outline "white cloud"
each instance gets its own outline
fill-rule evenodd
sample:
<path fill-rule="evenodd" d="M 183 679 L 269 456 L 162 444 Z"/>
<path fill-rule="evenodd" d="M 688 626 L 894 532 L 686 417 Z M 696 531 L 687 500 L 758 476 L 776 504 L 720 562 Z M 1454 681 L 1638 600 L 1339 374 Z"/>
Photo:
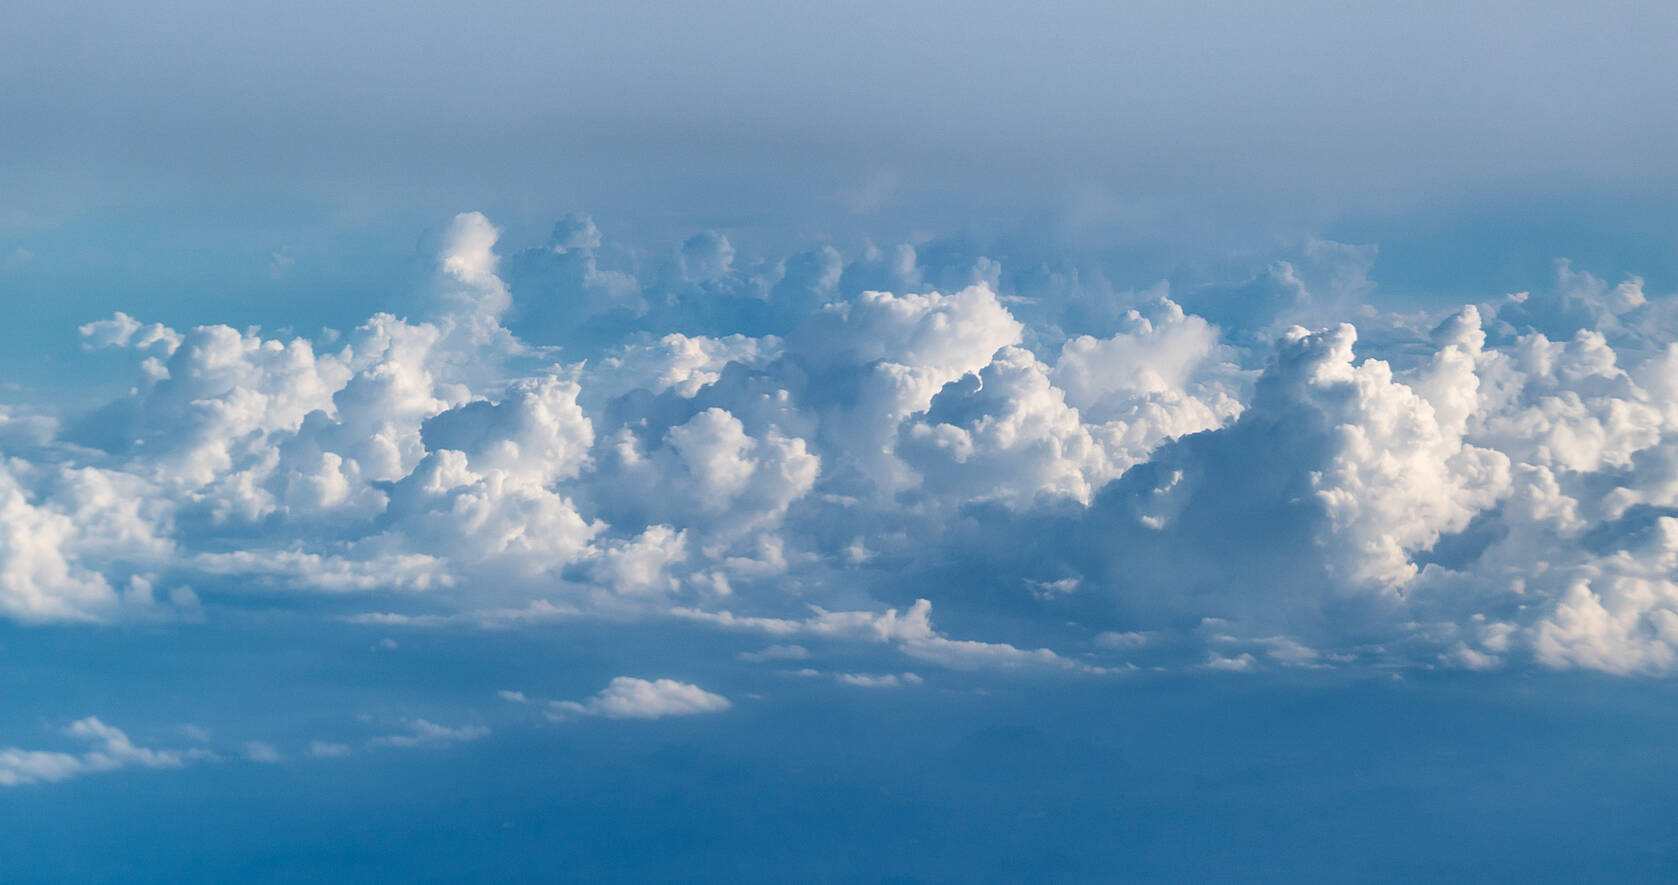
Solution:
<path fill-rule="evenodd" d="M 1093 640 L 1095 644 L 1103 648 L 1119 650 L 1141 648 L 1153 641 L 1153 635 L 1147 632 L 1135 631 L 1105 631 L 1096 635 Z"/>
<path fill-rule="evenodd" d="M 1256 665 L 1256 659 L 1249 653 L 1242 653 L 1233 657 L 1227 657 L 1212 651 L 1208 656 L 1203 666 L 1207 669 L 1228 672 L 1243 672 L 1253 669 Z"/>
<path fill-rule="evenodd" d="M 759 339 L 737 334 L 722 337 L 690 336 L 679 333 L 670 333 L 649 344 L 626 345 L 602 361 L 600 367 L 591 372 L 591 385 L 610 395 L 620 395 L 637 389 L 657 394 L 671 389 L 683 397 L 693 398 L 702 387 L 717 382 L 723 368 L 731 362 L 758 369 L 780 354 L 782 342 L 773 335 Z"/>
<path fill-rule="evenodd" d="M 168 509 L 151 498 L 148 484 L 131 476 L 92 468 L 68 469 L 46 472 L 15 461 L 0 464 L 0 612 L 23 622 L 109 620 L 121 614 L 142 615 L 154 608 L 152 580 L 137 569 L 160 564 L 173 552 L 173 545 L 162 535 L 167 531 Z"/>
<path fill-rule="evenodd" d="M 921 598 L 907 612 L 892 608 L 880 613 L 864 611 L 831 612 L 813 606 L 813 614 L 801 620 L 739 617 L 727 611 L 711 612 L 685 608 L 671 608 L 671 615 L 727 629 L 740 629 L 782 636 L 803 634 L 833 640 L 892 644 L 906 655 L 957 670 L 1041 668 L 1097 673 L 1110 671 L 1064 657 L 1047 648 L 1022 649 L 1006 643 L 951 639 L 935 631 L 931 624 L 931 602 Z"/>
<path fill-rule="evenodd" d="M 120 313 L 81 326 L 83 346 L 127 354 L 130 392 L 87 414 L 0 409 L 0 615 L 23 624 L 184 618 L 241 590 L 324 592 L 368 597 L 347 620 L 379 627 L 504 628 L 582 618 L 681 618 L 778 638 L 745 661 L 792 660 L 818 642 L 869 642 L 942 668 L 1103 672 L 1048 648 L 955 638 L 933 628 L 930 601 L 892 610 L 877 600 L 915 598 L 925 581 L 964 606 L 991 606 L 1022 635 L 1227 667 L 1319 667 L 1370 659 L 1480 669 L 1531 665 L 1664 674 L 1678 667 L 1678 540 L 1678 301 L 1631 277 L 1615 285 L 1563 263 L 1552 288 L 1446 312 L 1383 313 L 1371 277 L 1374 248 L 1313 241 L 1230 290 L 1120 293 L 1059 270 L 1027 271 L 939 244 L 872 247 L 848 257 L 830 245 L 775 261 L 716 231 L 651 256 L 614 249 L 586 216 L 563 220 L 546 243 L 502 261 L 497 227 L 467 212 L 441 235 L 434 281 L 410 318 L 379 313 L 345 334 L 305 338 L 210 323 L 178 330 Z M 528 344 L 509 329 L 524 309 L 562 313 L 552 348 Z M 1226 618 L 1244 646 L 1174 631 L 1201 617 Z M 605 694 L 571 705 L 594 713 L 616 703 Z M 428 741 L 419 731 L 378 740 L 401 747 Z"/>
<path fill-rule="evenodd" d="M 440 725 L 424 719 L 414 719 L 406 722 L 409 732 L 375 737 L 367 741 L 368 747 L 385 747 L 431 749 L 443 748 L 454 744 L 478 740 L 489 735 L 490 730 L 485 726 L 467 725 L 452 727 Z"/>
<path fill-rule="evenodd" d="M 353 751 L 348 745 L 317 740 L 312 740 L 308 747 L 308 754 L 315 758 L 342 758 L 350 755 Z"/>
<path fill-rule="evenodd" d="M 738 657 L 742 660 L 750 662 L 761 662 L 777 660 L 800 660 L 809 657 L 808 649 L 800 645 L 777 645 L 769 646 L 757 652 L 742 652 Z"/>
<path fill-rule="evenodd" d="M 906 426 L 897 451 L 920 475 L 925 489 L 935 496 L 960 502 L 997 499 L 1016 506 L 1031 504 L 1039 495 L 1065 496 L 1087 504 L 1095 489 L 1122 472 L 1082 420 L 1078 411 L 1066 405 L 1062 392 L 1051 385 L 1047 369 L 1027 350 L 1008 346 L 982 370 L 945 387 L 932 401 L 930 410 Z"/>
<path fill-rule="evenodd" d="M 284 758 L 280 752 L 270 744 L 260 741 L 249 741 L 244 744 L 244 754 L 246 758 L 254 762 L 266 764 L 273 764 L 281 762 Z"/>
<path fill-rule="evenodd" d="M 621 675 L 613 679 L 605 689 L 585 701 L 556 701 L 550 703 L 551 714 L 559 718 L 582 716 L 646 719 L 719 712 L 729 709 L 732 705 L 728 698 L 703 690 L 698 686 L 669 679 L 646 680 Z"/>
<path fill-rule="evenodd" d="M 90 746 L 81 752 L 25 750 L 13 747 L 0 748 L 0 787 L 60 781 L 89 774 L 130 767 L 153 768 L 180 768 L 190 761 L 207 757 L 207 753 L 198 750 L 181 751 L 152 749 L 135 745 L 122 730 L 104 723 L 95 716 L 75 721 L 63 731 L 67 736 Z"/>
<path fill-rule="evenodd" d="M 900 674 L 869 674 L 847 673 L 836 674 L 837 681 L 848 686 L 867 688 L 891 688 L 918 685 L 925 681 L 919 676 L 911 671 Z"/>

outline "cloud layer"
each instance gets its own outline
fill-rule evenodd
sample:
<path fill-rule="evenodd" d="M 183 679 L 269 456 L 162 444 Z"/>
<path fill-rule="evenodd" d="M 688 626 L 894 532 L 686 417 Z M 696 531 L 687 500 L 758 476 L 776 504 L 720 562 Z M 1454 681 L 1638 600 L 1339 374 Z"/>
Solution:
<path fill-rule="evenodd" d="M 1372 251 L 1319 243 L 1248 280 L 1176 297 L 1165 287 L 1128 295 L 970 255 L 909 247 L 845 257 L 828 246 L 773 262 L 744 256 L 719 232 L 693 237 L 653 267 L 617 267 L 591 219 L 562 221 L 547 244 L 502 258 L 494 225 L 472 212 L 456 218 L 442 241 L 434 283 L 406 316 L 379 313 L 352 331 L 297 338 L 214 325 L 178 330 L 121 314 L 80 327 L 86 348 L 128 353 L 132 391 L 88 413 L 0 415 L 0 615 L 24 624 L 194 618 L 230 595 L 262 592 L 304 609 L 320 594 L 348 595 L 385 625 L 500 625 L 557 617 L 684 621 L 775 637 L 758 662 L 809 654 L 801 643 L 884 645 L 935 667 L 1110 674 L 1135 666 L 1531 666 L 1664 674 L 1678 662 L 1678 384 L 1678 302 L 1560 264 L 1554 291 L 1498 296 L 1447 311 L 1385 312 L 1367 277 Z M 566 714 L 641 717 L 727 709 L 728 700 L 688 684 L 621 677 L 594 698 L 560 704 Z M 976 633 L 956 636 L 931 626 L 933 604 Z M 420 729 L 386 743 L 468 739 Z M 887 677 L 847 674 L 850 685 L 881 685 Z"/>

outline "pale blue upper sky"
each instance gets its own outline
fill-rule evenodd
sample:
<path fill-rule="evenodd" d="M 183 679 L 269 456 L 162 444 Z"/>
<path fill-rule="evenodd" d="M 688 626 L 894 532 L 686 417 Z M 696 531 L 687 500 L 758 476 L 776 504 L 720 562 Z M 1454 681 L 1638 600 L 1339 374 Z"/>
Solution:
<path fill-rule="evenodd" d="M 1121 213 L 1255 215 L 1297 225 L 1347 211 L 1414 211 L 1447 202 L 1607 188 L 1633 196 L 1673 186 L 1678 125 L 1669 111 L 1678 16 L 1665 4 L 1056 3 L 1028 10 L 1010 3 L 393 3 L 180 3 L 27 3 L 10 12 L 0 55 L 0 103 L 8 114 L 0 146 L 11 213 L 49 219 L 82 205 L 289 195 L 372 213 L 447 202 L 540 215 L 562 202 L 627 212 L 806 217 L 850 187 L 853 206 L 885 208 L 897 188 L 913 206 L 1016 210 L 1111 200 Z"/>

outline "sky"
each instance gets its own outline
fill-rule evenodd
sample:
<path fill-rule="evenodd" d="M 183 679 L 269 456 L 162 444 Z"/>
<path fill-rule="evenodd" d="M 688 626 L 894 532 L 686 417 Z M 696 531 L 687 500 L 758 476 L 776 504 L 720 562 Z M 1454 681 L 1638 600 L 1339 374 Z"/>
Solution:
<path fill-rule="evenodd" d="M 1002 4 L 217 3 L 27 4 L 0 39 L 0 805 L 0 881 L 1238 882 L 1671 880 L 1678 858 L 1672 674 L 1678 667 L 1678 158 L 1678 14 L 1660 4 L 1067 3 L 1036 11 Z"/>

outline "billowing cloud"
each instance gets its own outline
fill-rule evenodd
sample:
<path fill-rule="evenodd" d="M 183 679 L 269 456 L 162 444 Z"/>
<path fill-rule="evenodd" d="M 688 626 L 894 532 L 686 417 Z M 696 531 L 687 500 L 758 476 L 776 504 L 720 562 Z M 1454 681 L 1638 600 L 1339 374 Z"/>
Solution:
<path fill-rule="evenodd" d="M 262 592 L 308 607 L 317 592 L 357 596 L 355 623 L 406 628 L 499 628 L 598 617 L 625 623 L 672 618 L 765 636 L 768 650 L 728 652 L 750 662 L 794 658 L 825 642 L 881 646 L 924 664 L 956 670 L 1111 673 L 1142 663 L 1219 669 L 1390 664 L 1488 669 L 1518 664 L 1662 674 L 1678 666 L 1678 345 L 1678 305 L 1634 277 L 1614 284 L 1562 263 L 1554 288 L 1441 311 L 1384 312 L 1371 278 L 1374 249 L 1316 241 L 1231 286 L 1120 292 L 1062 268 L 1012 269 L 984 254 L 937 242 L 845 252 L 827 244 L 779 260 L 757 256 L 725 232 L 703 232 L 658 255 L 618 249 L 587 216 L 566 218 L 540 247 L 503 255 L 498 228 L 469 212 L 440 235 L 433 282 L 408 317 L 377 313 L 352 330 L 309 338 L 213 324 L 178 330 L 122 313 L 80 327 L 87 348 L 129 355 L 129 392 L 89 411 L 9 410 L 0 415 L 0 615 L 25 624 L 198 617 L 233 593 Z M 565 710 L 600 715 L 715 696 L 678 683 L 624 681 Z M 946 623 L 984 625 L 984 640 L 932 628 L 932 600 Z M 427 741 L 421 730 L 382 743 Z"/>

